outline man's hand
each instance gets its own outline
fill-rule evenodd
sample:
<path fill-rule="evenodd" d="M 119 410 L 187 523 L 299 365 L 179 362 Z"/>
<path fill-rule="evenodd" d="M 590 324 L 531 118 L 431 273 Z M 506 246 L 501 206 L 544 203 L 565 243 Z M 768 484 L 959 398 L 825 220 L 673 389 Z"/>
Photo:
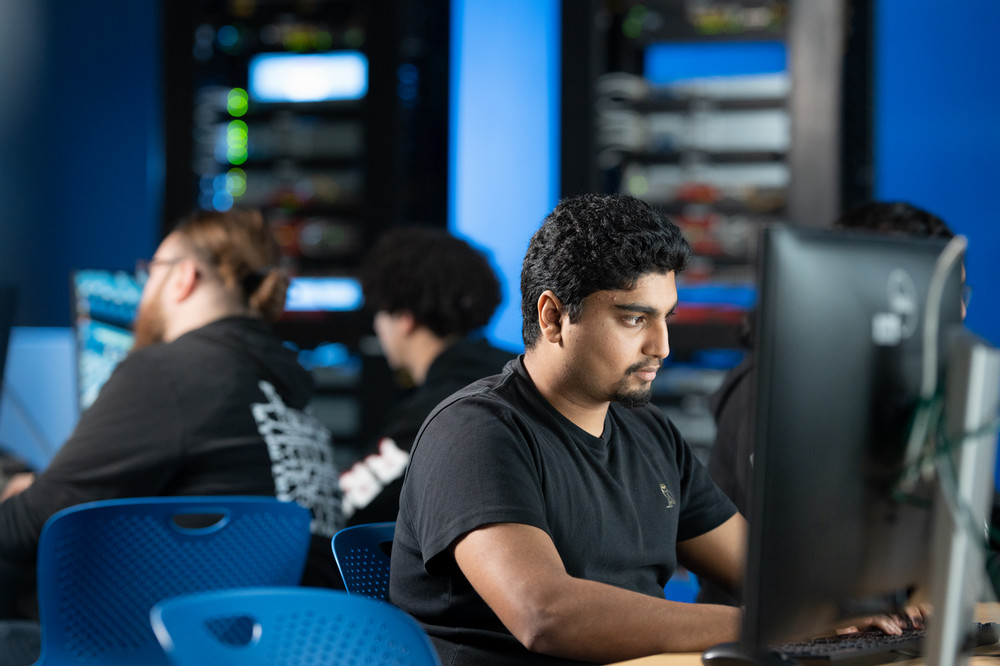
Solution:
<path fill-rule="evenodd" d="M 3 501 L 22 492 L 32 485 L 35 479 L 35 474 L 26 472 L 13 475 L 0 493 L 0 501 Z"/>
<path fill-rule="evenodd" d="M 901 635 L 905 629 L 922 629 L 926 618 L 930 617 L 933 608 L 928 604 L 918 604 L 904 608 L 903 614 L 883 615 L 872 616 L 859 619 L 850 626 L 837 629 L 838 634 L 856 633 L 863 630 L 878 629 L 887 634 L 896 635 Z"/>

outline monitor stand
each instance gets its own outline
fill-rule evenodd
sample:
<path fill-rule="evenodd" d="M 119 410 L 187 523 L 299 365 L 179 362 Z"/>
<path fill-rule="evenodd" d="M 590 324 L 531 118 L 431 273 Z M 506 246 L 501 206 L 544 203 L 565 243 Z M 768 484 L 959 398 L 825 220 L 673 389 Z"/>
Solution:
<path fill-rule="evenodd" d="M 737 642 L 716 644 L 703 652 L 701 659 L 704 666 L 798 666 L 799 662 L 795 659 L 789 658 L 777 652 L 765 650 L 756 652 L 751 651 L 741 643 Z"/>
<path fill-rule="evenodd" d="M 929 629 L 924 658 L 929 666 L 941 666 L 966 663 L 968 656 L 961 653 L 973 621 L 975 606 L 985 578 L 985 538 L 989 523 L 997 434 L 996 421 L 1000 407 L 1000 351 L 963 330 L 953 334 L 948 346 L 948 371 L 945 387 L 945 415 L 946 431 L 951 450 L 940 455 L 950 457 L 951 464 L 939 457 L 934 506 L 930 590 L 934 613 Z"/>

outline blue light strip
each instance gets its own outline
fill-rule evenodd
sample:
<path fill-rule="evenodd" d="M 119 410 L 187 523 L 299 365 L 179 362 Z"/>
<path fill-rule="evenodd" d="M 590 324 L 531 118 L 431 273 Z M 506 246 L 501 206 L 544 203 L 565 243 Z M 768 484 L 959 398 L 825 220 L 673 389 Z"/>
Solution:
<path fill-rule="evenodd" d="M 644 78 L 654 85 L 662 85 L 695 78 L 783 73 L 787 68 L 786 46 L 781 42 L 762 41 L 757 42 L 687 43 L 663 43 L 650 45 L 644 52 Z"/>
<path fill-rule="evenodd" d="M 449 229 L 490 252 L 504 289 L 504 301 L 485 335 L 497 345 L 514 349 L 522 348 L 519 281 L 521 263 L 530 237 L 559 198 L 560 98 L 560 3 L 556 0 L 509 0 L 499 3 L 470 0 L 454 0 L 451 5 L 451 61 L 449 143 Z"/>

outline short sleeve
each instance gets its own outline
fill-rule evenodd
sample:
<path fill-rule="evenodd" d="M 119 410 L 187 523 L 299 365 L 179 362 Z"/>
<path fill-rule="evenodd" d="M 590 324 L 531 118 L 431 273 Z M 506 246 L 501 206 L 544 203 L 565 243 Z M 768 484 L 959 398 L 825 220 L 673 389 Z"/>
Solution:
<path fill-rule="evenodd" d="M 504 522 L 524 523 L 547 530 L 538 457 L 533 454 L 531 437 L 509 407 L 501 400 L 479 394 L 461 398 L 437 410 L 425 424 L 415 443 L 401 498 L 401 516 L 406 519 L 419 545 L 427 572 L 433 574 L 450 566 L 448 559 L 442 557 L 458 537 L 482 525 Z"/>

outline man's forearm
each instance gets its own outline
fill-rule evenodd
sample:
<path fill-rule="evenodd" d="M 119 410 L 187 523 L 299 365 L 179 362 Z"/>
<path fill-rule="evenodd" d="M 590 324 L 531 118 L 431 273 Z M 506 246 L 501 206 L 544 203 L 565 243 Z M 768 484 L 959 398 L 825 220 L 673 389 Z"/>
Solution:
<path fill-rule="evenodd" d="M 512 634 L 529 650 L 561 657 L 607 662 L 667 652 L 700 651 L 716 643 L 737 640 L 742 612 L 730 606 L 684 604 L 569 575 L 550 537 L 539 528 L 515 523 L 494 523 L 469 532 L 457 541 L 453 549 L 456 563 L 477 592 Z M 710 543 L 711 538 L 697 542 L 702 545 Z M 715 532 L 715 539 L 724 532 Z"/>
<path fill-rule="evenodd" d="M 552 600 L 531 599 L 532 607 L 527 613 L 528 621 L 521 624 L 514 635 L 532 651 L 563 657 L 603 662 L 628 659 L 657 653 L 701 651 L 714 644 L 738 639 L 742 613 L 738 609 L 726 606 L 678 603 L 633 592 L 597 582 L 574 579 Z"/>

